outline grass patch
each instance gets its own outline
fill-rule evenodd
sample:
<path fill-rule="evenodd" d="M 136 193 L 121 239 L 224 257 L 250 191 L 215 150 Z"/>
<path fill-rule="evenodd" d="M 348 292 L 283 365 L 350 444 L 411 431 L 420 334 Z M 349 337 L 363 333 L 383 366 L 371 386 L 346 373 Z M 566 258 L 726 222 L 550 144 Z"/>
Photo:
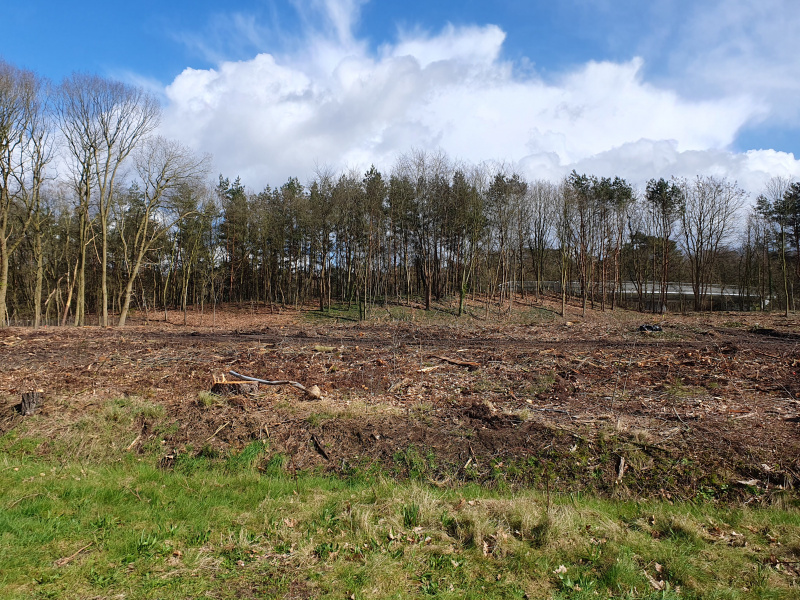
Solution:
<path fill-rule="evenodd" d="M 256 442 L 222 463 L 208 460 L 194 471 L 164 470 L 146 462 L 90 467 L 78 463 L 58 464 L 2 454 L 0 477 L 0 564 L 5 598 L 124 596 L 130 598 L 238 597 L 247 593 L 257 597 L 283 597 L 296 585 L 313 597 L 482 598 L 562 598 L 603 597 L 646 598 L 794 598 L 798 592 L 797 575 L 789 563 L 800 547 L 800 516 L 796 511 L 731 509 L 710 505 L 673 505 L 657 502 L 617 502 L 554 494 L 548 512 L 546 499 L 539 493 L 495 494 L 473 485 L 451 490 L 381 479 L 360 485 L 302 472 L 296 479 L 282 472 L 282 458 L 273 458 L 262 472 L 251 467 L 263 454 Z"/>
<path fill-rule="evenodd" d="M 430 310 L 421 309 L 422 298 L 415 298 L 413 306 L 392 302 L 371 304 L 365 308 L 365 313 L 360 313 L 358 303 L 334 303 L 323 311 L 316 310 L 304 312 L 304 319 L 312 323 L 349 322 L 367 321 L 372 322 L 417 322 L 423 324 L 455 324 L 464 322 L 466 315 L 459 320 L 457 313 L 457 300 L 444 298 L 442 303 L 432 303 Z"/>
<path fill-rule="evenodd" d="M 123 594 L 128 598 L 284 597 L 293 585 L 313 597 L 482 598 L 554 598 L 609 597 L 640 598 L 797 598 L 797 575 L 790 563 L 800 551 L 800 513 L 773 509 L 729 509 L 712 505 L 673 505 L 657 502 L 614 502 L 576 496 L 552 496 L 548 513 L 546 497 L 534 492 L 507 494 L 472 486 L 443 490 L 416 483 L 377 479 L 361 484 L 302 472 L 296 479 L 282 471 L 283 457 L 276 455 L 260 470 L 253 468 L 265 455 L 262 442 L 254 442 L 234 456 L 195 464 L 194 469 L 163 470 L 148 461 L 89 466 L 79 462 L 59 463 L 2 452 L 0 456 L 0 563 L 5 598 L 110 597 Z"/>
<path fill-rule="evenodd" d="M 696 387 L 685 384 L 681 378 L 677 377 L 672 380 L 672 382 L 664 386 L 664 390 L 667 395 L 676 399 L 693 397 L 704 394 L 705 390 L 696 388 Z"/>
<path fill-rule="evenodd" d="M 531 308 L 520 310 L 516 315 L 516 321 L 524 325 L 534 325 L 551 323 L 562 317 L 556 312 L 550 309 L 539 307 L 531 307 Z"/>
<path fill-rule="evenodd" d="M 168 419 L 163 405 L 135 396 L 126 396 L 105 401 L 99 406 L 77 408 L 69 405 L 67 401 L 62 401 L 58 415 L 51 417 L 34 416 L 24 420 L 17 428 L 0 437 L 0 452 L 25 455 L 33 454 L 77 460 L 104 462 L 130 459 L 130 450 L 153 452 L 159 449 L 164 438 L 177 431 L 178 425 Z"/>
<path fill-rule="evenodd" d="M 491 598 L 796 598 L 800 592 L 797 562 L 800 558 L 800 514 L 796 509 L 728 507 L 716 502 L 677 503 L 603 500 L 582 494 L 550 494 L 500 485 L 443 485 L 453 465 L 441 464 L 427 447 L 409 446 L 393 455 L 396 480 L 370 462 L 341 465 L 348 476 L 339 478 L 287 467 L 291 459 L 258 439 L 228 454 L 207 446 L 183 450 L 170 464 L 163 463 L 160 433 L 175 428 L 161 406 L 128 396 L 60 421 L 31 417 L 0 438 L 0 596 L 11 599 L 79 597 L 164 598 Z M 565 476 L 557 463 L 487 464 L 498 479 L 519 479 L 533 485 Z M 133 452 L 128 448 L 145 424 L 150 437 Z M 421 405 L 420 420 L 431 409 Z M 584 456 L 576 447 L 574 462 Z"/>
<path fill-rule="evenodd" d="M 318 427 L 331 420 L 335 419 L 337 415 L 334 412 L 326 410 L 320 410 L 322 411 L 313 412 L 308 415 L 305 419 L 307 423 L 313 427 Z"/>
<path fill-rule="evenodd" d="M 204 407 L 209 408 L 215 406 L 220 405 L 224 403 L 224 398 L 217 394 L 212 393 L 208 391 L 203 390 L 198 393 L 198 400 Z"/>

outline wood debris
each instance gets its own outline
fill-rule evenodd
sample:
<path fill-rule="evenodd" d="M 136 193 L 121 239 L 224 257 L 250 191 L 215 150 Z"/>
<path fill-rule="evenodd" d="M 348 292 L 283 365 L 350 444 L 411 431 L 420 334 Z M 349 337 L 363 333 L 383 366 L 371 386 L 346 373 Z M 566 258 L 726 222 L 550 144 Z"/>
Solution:
<path fill-rule="evenodd" d="M 301 391 L 311 398 L 318 400 L 322 398 L 321 391 L 317 385 L 313 385 L 308 388 L 296 381 L 284 380 L 266 380 L 243 375 L 231 370 L 229 373 L 234 376 L 247 381 L 261 383 L 268 385 L 288 385 L 300 390 Z"/>
<path fill-rule="evenodd" d="M 468 370 L 473 371 L 481 367 L 479 363 L 437 355 L 432 355 L 433 358 L 437 358 L 448 363 L 459 366 L 464 366 L 468 368 Z"/>
<path fill-rule="evenodd" d="M 54 566 L 59 567 L 65 566 L 71 562 L 81 553 L 90 547 L 95 543 L 91 542 L 71 555 L 57 560 L 54 564 Z"/>

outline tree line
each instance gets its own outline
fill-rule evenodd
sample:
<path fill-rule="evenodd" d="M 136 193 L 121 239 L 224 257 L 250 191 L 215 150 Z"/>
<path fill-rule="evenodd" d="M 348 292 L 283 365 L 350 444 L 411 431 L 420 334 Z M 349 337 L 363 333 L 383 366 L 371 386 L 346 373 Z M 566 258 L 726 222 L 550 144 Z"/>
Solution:
<path fill-rule="evenodd" d="M 794 309 L 800 273 L 800 184 L 775 176 L 751 204 L 744 189 L 724 178 L 700 175 L 693 179 L 652 179 L 642 191 L 623 179 L 572 173 L 561 181 L 529 180 L 506 164 L 463 164 L 440 152 L 413 150 L 400 156 L 385 174 L 373 166 L 364 173 L 318 168 L 309 181 L 295 179 L 252 193 L 239 178 L 208 181 L 209 159 L 156 134 L 161 114 L 157 100 L 139 88 L 92 75 L 74 74 L 55 86 L 32 73 L 0 60 L 0 323 L 124 325 L 132 305 L 146 312 L 232 302 L 301 305 L 314 302 L 322 311 L 341 301 L 358 307 L 361 318 L 376 306 L 390 302 L 431 304 L 447 301 L 462 316 L 469 296 L 482 298 L 487 311 L 506 312 L 520 295 L 559 294 L 563 312 L 570 297 L 578 299 L 584 311 L 624 306 L 661 312 L 670 308 L 669 282 L 688 282 L 690 310 L 708 309 L 719 286 L 736 293 L 739 309 Z"/>

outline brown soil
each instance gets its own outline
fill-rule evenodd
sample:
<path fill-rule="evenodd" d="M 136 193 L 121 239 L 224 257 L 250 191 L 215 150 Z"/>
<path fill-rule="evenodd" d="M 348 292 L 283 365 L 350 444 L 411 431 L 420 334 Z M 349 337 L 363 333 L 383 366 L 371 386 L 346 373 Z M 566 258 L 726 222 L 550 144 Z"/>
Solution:
<path fill-rule="evenodd" d="M 566 321 L 542 304 L 529 325 L 482 321 L 472 318 L 433 325 L 431 320 L 344 323 L 307 313 L 248 306 L 219 312 L 214 325 L 191 312 L 185 327 L 182 314 L 170 314 L 170 322 L 133 320 L 128 328 L 1 329 L 0 333 L 0 434 L 15 428 L 24 418 L 13 411 L 23 391 L 44 389 L 43 420 L 76 416 L 111 397 L 140 396 L 164 405 L 174 430 L 165 440 L 165 463 L 192 453 L 237 450 L 256 438 L 269 440 L 271 452 L 286 455 L 288 469 L 318 468 L 352 474 L 378 469 L 402 476 L 423 477 L 443 485 L 455 481 L 502 482 L 547 488 L 645 496 L 768 499 L 800 484 L 800 329 L 797 317 L 739 313 L 658 317 L 663 333 L 644 334 L 638 325 L 655 322 L 652 316 L 619 310 Z M 199 395 L 230 370 L 268 380 L 291 380 L 320 387 L 324 399 L 315 402 L 290 386 L 261 386 L 257 394 L 204 403 Z M 155 434 L 152 424 L 143 420 L 139 447 Z"/>

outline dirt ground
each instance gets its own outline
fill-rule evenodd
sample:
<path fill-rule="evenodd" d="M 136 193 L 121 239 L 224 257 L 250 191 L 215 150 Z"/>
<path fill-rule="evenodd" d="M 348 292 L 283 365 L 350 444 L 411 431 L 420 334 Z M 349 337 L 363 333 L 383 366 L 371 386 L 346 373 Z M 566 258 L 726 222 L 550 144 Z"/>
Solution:
<path fill-rule="evenodd" d="M 129 447 L 134 453 L 155 435 L 164 437 L 164 466 L 187 454 L 214 454 L 242 448 L 256 438 L 268 441 L 270 452 L 286 456 L 285 469 L 319 469 L 351 474 L 377 469 L 401 476 L 423 477 L 443 486 L 459 480 L 622 495 L 763 501 L 795 494 L 800 480 L 800 318 L 757 313 L 727 313 L 655 316 L 619 310 L 560 318 L 551 304 L 519 305 L 510 318 L 494 322 L 472 317 L 434 317 L 414 310 L 400 321 L 389 316 L 361 323 L 322 316 L 316 312 L 250 306 L 229 307 L 214 317 L 189 312 L 187 325 L 179 313 L 146 322 L 135 317 L 126 328 L 88 328 L 0 329 L 0 435 L 20 425 L 25 418 L 13 410 L 23 392 L 42 388 L 44 399 L 40 420 L 76 418 L 111 398 L 140 397 L 164 406 L 169 427 L 156 428 L 153 419 L 141 418 Z M 261 386 L 257 393 L 220 399 L 207 395 L 215 378 L 231 371 L 269 380 L 291 380 L 321 388 L 322 400 L 311 400 L 290 386 Z M 664 331 L 644 334 L 638 326 L 657 322 Z"/>

